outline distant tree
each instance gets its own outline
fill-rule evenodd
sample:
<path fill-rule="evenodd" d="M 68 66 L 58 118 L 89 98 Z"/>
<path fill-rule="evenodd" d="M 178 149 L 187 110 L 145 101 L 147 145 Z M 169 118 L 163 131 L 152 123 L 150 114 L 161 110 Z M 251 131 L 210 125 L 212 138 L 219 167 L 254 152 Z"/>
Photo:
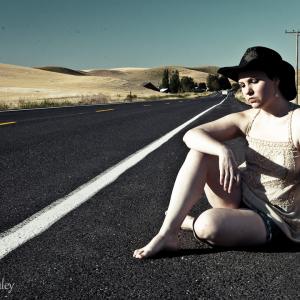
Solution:
<path fill-rule="evenodd" d="M 201 91 L 204 91 L 208 88 L 207 87 L 205 82 L 200 82 L 198 85 L 198 89 Z"/>
<path fill-rule="evenodd" d="M 239 90 L 240 89 L 240 85 L 238 83 L 234 82 L 232 85 L 232 90 L 235 92 Z"/>
<path fill-rule="evenodd" d="M 193 79 L 193 78 L 187 76 L 183 76 L 180 81 L 180 87 L 181 91 L 185 92 L 189 92 L 193 91 L 195 87 L 195 83 Z"/>
<path fill-rule="evenodd" d="M 162 80 L 161 88 L 169 88 L 169 71 L 168 69 L 164 69 Z"/>
<path fill-rule="evenodd" d="M 220 86 L 219 80 L 217 75 L 210 74 L 207 76 L 207 80 L 206 82 L 207 88 L 211 91 L 217 91 L 221 89 Z"/>
<path fill-rule="evenodd" d="M 179 74 L 178 70 L 175 70 L 172 74 L 170 78 L 170 82 L 169 86 L 171 94 L 172 93 L 178 93 L 178 92 L 180 88 L 180 83 Z"/>
<path fill-rule="evenodd" d="M 231 87 L 231 85 L 227 77 L 221 75 L 218 79 L 219 81 L 220 89 L 227 90 L 225 89 L 230 89 Z"/>
<path fill-rule="evenodd" d="M 213 83 L 214 79 L 214 75 L 210 74 L 209 73 L 206 79 L 206 83 L 208 90 L 212 90 Z"/>

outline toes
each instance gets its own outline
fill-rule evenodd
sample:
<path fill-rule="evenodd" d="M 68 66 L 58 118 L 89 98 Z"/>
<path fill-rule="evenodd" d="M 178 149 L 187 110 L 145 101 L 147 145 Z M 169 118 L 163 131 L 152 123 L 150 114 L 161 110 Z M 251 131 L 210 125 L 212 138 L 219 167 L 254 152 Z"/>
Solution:
<path fill-rule="evenodd" d="M 139 249 L 138 249 L 134 251 L 133 257 L 136 258 L 141 259 L 146 258 L 150 256 L 151 256 L 151 250 L 143 248 Z"/>
<path fill-rule="evenodd" d="M 138 249 L 134 251 L 133 257 L 138 258 L 143 258 L 144 249 L 142 248 L 143 249 Z"/>

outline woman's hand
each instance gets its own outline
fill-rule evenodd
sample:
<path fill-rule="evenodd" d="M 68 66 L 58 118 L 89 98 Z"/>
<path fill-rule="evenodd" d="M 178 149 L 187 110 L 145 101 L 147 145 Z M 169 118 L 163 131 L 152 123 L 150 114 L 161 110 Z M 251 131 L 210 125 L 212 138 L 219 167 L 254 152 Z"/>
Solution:
<path fill-rule="evenodd" d="M 240 175 L 237 163 L 233 153 L 230 149 L 224 146 L 222 149 L 221 153 L 219 155 L 219 163 L 220 179 L 220 183 L 223 187 L 224 191 L 231 193 L 232 188 L 233 184 L 239 184 L 240 182 Z"/>

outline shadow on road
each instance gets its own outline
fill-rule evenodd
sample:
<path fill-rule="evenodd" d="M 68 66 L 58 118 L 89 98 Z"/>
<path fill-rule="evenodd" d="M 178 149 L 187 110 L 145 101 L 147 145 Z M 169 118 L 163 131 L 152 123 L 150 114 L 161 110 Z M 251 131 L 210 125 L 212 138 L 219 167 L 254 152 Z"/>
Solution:
<path fill-rule="evenodd" d="M 185 257 L 193 255 L 205 255 L 219 253 L 236 251 L 237 252 L 265 253 L 295 253 L 300 252 L 300 244 L 293 243 L 291 242 L 287 241 L 282 244 L 274 244 L 258 246 L 250 247 L 235 247 L 237 248 L 231 247 L 230 248 L 224 247 L 214 247 L 198 249 L 181 249 L 177 251 L 163 251 L 160 254 L 151 259 L 169 258 L 180 257 Z"/>

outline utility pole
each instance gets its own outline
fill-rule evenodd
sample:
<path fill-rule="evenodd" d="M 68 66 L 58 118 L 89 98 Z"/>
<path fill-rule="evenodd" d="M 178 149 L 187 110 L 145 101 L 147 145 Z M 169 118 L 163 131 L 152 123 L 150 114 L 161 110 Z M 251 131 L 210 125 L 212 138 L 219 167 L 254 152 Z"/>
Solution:
<path fill-rule="evenodd" d="M 300 31 L 299 30 L 295 31 L 296 30 L 289 31 L 285 30 L 285 33 L 295 34 L 296 36 L 296 66 L 297 64 L 296 71 L 296 84 L 297 96 L 296 100 L 298 105 L 299 105 L 298 92 L 298 44 L 300 43 L 298 43 Z"/>

